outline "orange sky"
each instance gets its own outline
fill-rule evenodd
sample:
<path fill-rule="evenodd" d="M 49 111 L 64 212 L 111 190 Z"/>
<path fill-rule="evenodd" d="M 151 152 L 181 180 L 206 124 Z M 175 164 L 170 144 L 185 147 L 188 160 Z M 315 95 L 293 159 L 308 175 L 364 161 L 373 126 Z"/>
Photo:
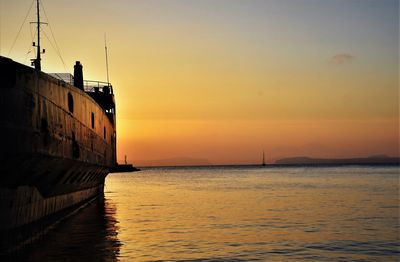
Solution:
<path fill-rule="evenodd" d="M 399 155 L 399 96 L 398 67 L 399 5 L 397 1 L 314 1 L 310 0 L 290 1 L 178 1 L 74 1 L 43 1 L 47 15 L 68 70 L 72 71 L 74 60 L 83 62 L 85 79 L 105 80 L 104 51 L 104 33 L 107 32 L 110 67 L 110 79 L 114 86 L 117 104 L 118 160 L 123 163 L 124 155 L 128 155 L 128 161 L 138 165 L 211 163 L 215 164 L 260 163 L 263 149 L 269 162 L 284 156 L 345 157 L 365 156 L 377 154 Z M 28 52 L 31 35 L 29 25 L 24 26 L 12 50 L 12 44 L 32 1 L 22 0 L 17 2 L 0 0 L 0 54 L 29 64 Z M 65 68 L 46 37 L 43 42 L 46 52 L 43 58 L 43 71 L 48 72 L 64 72 Z M 43 29 L 50 39 L 51 32 L 48 26 Z M 34 21 L 33 10 L 26 21 Z"/>

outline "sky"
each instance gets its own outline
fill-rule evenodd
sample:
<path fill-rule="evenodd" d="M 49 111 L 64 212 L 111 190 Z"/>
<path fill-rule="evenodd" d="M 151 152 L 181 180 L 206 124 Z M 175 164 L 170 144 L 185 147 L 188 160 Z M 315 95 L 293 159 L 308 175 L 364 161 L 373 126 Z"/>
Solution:
<path fill-rule="evenodd" d="M 117 154 L 119 163 L 124 161 L 124 156 L 135 165 L 248 164 L 261 163 L 263 150 L 269 163 L 283 157 L 302 156 L 333 158 L 360 157 L 382 154 L 399 157 L 399 2 L 395 0 L 146 0 L 81 0 L 42 1 L 45 13 L 44 20 L 50 24 L 42 26 L 45 35 L 42 46 L 47 49 L 41 64 L 45 72 L 72 72 L 74 61 L 80 60 L 84 67 L 84 79 L 106 81 L 104 38 L 106 34 L 109 57 L 109 71 L 117 102 Z M 29 22 L 35 20 L 35 9 L 31 10 L 25 24 L 21 25 L 31 5 L 32 0 L 0 1 L 0 54 L 29 65 L 33 53 L 28 53 L 34 28 Z M 21 32 L 13 45 L 20 27 Z"/>

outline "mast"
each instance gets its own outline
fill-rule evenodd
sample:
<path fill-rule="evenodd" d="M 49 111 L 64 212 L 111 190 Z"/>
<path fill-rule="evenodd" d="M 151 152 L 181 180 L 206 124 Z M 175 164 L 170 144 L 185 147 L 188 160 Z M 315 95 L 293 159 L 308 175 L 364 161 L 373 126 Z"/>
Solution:
<path fill-rule="evenodd" d="M 265 154 L 263 150 L 262 166 L 265 166 L 266 165 L 265 160 Z"/>
<path fill-rule="evenodd" d="M 39 4 L 39 0 L 37 0 L 37 43 L 38 41 L 37 48 L 37 57 L 35 61 L 34 62 L 35 69 L 40 70 L 41 70 L 41 59 L 40 42 L 40 15 Z"/>
<path fill-rule="evenodd" d="M 37 51 L 37 56 L 35 59 L 31 59 L 32 63 L 32 64 L 35 68 L 36 69 L 41 71 L 41 54 L 45 52 L 45 49 L 41 50 L 43 51 L 41 53 L 40 44 L 40 28 L 41 24 L 48 24 L 46 23 L 40 22 L 40 0 L 37 0 L 36 2 L 37 16 L 37 22 L 30 22 L 32 23 L 36 23 L 37 25 L 37 46 L 34 41 L 33 46 L 35 47 L 36 45 Z"/>
<path fill-rule="evenodd" d="M 107 84 L 110 85 L 109 82 L 109 76 L 108 61 L 108 54 L 107 47 L 106 34 L 104 35 L 105 47 L 105 52 L 106 66 L 107 80 Z"/>

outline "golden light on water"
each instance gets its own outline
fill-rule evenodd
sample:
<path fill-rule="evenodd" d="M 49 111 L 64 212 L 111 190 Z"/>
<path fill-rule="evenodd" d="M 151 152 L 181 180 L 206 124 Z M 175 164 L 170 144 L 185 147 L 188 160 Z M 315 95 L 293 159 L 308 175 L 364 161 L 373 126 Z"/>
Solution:
<path fill-rule="evenodd" d="M 334 260 L 341 256 L 369 260 L 372 253 L 358 252 L 365 249 L 361 243 L 371 243 L 369 249 L 377 251 L 374 243 L 397 238 L 397 232 L 392 227 L 396 222 L 397 203 L 395 179 L 396 168 L 386 169 L 354 168 L 326 168 L 250 169 L 242 168 L 220 169 L 162 169 L 148 170 L 135 174 L 115 174 L 107 178 L 106 197 L 115 200 L 117 210 L 115 219 L 119 222 L 118 238 L 121 243 L 120 255 L 140 259 L 199 259 L 228 257 L 261 258 L 268 257 L 274 261 L 282 260 L 287 255 L 302 261 L 306 256 L 329 257 Z M 357 247 L 353 250 L 346 250 L 352 244 Z"/>

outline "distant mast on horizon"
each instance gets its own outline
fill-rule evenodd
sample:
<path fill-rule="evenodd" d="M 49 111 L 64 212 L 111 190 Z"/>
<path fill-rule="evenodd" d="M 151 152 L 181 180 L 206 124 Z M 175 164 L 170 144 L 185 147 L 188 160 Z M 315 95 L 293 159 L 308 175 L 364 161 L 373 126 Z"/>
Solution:
<path fill-rule="evenodd" d="M 265 159 L 265 154 L 263 150 L 262 166 L 264 166 L 262 167 L 266 166 Z"/>

